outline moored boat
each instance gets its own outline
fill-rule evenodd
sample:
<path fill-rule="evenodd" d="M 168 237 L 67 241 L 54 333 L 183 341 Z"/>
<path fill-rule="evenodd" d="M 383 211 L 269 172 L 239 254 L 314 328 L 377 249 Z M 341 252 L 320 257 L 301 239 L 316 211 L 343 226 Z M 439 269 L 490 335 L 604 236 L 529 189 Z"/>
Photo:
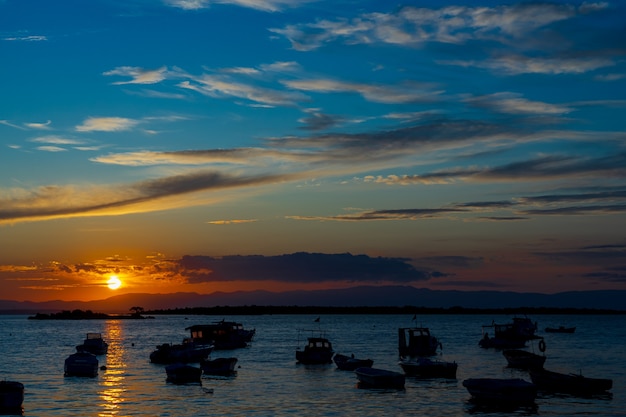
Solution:
<path fill-rule="evenodd" d="M 10 381 L 2 380 L 0 383 L 0 413 L 3 414 L 8 413 L 22 415 L 22 407 L 24 399 L 24 386 L 22 383 L 15 381 Z"/>
<path fill-rule="evenodd" d="M 190 336 L 193 341 L 199 344 L 212 344 L 215 350 L 229 350 L 247 347 L 255 334 L 256 330 L 252 329 L 247 330 L 243 328 L 243 324 L 238 322 L 221 320 L 210 324 L 202 325 L 196 325 L 185 328 L 190 331 Z"/>
<path fill-rule="evenodd" d="M 108 344 L 102 337 L 101 333 L 87 333 L 86 337 L 81 345 L 76 346 L 76 351 L 83 351 L 91 353 L 95 355 L 105 355 L 108 351 Z"/>
<path fill-rule="evenodd" d="M 200 367 L 205 375 L 212 375 L 227 376 L 231 375 L 235 373 L 235 367 L 238 361 L 237 357 L 226 357 L 222 358 L 218 358 L 211 360 L 204 360 L 200 362 Z"/>
<path fill-rule="evenodd" d="M 308 337 L 307 342 L 303 350 L 297 349 L 296 352 L 296 358 L 297 362 L 305 365 L 314 364 L 325 364 L 332 363 L 332 358 L 334 354 L 331 342 L 323 334 L 318 337 Z"/>
<path fill-rule="evenodd" d="M 576 329 L 576 327 L 569 327 L 559 326 L 557 327 L 547 327 L 545 328 L 545 332 L 552 333 L 574 333 Z"/>
<path fill-rule="evenodd" d="M 368 367 L 361 367 L 354 371 L 359 382 L 359 388 L 366 388 L 389 389 L 404 389 L 405 381 L 405 375 L 401 373 L 383 369 Z"/>
<path fill-rule="evenodd" d="M 528 351 L 516 349 L 507 349 L 502 352 L 508 363 L 508 367 L 512 368 L 521 369 L 532 369 L 543 368 L 546 359 L 546 355 L 539 355 Z"/>
<path fill-rule="evenodd" d="M 493 323 L 490 325 L 482 325 L 483 338 L 479 341 L 479 346 L 486 348 L 515 349 L 525 347 L 527 341 L 541 338 L 535 335 L 538 327 L 536 321 L 534 324 L 528 317 L 514 317 L 511 322 L 502 324 Z M 489 334 L 489 329 L 494 333 L 491 337 Z"/>
<path fill-rule="evenodd" d="M 198 367 L 190 365 L 179 363 L 166 365 L 165 369 L 167 377 L 165 381 L 175 384 L 201 383 L 202 370 Z"/>
<path fill-rule="evenodd" d="M 83 377 L 97 377 L 99 361 L 95 355 L 84 351 L 80 351 L 71 355 L 65 359 L 64 368 L 64 375 L 68 377 L 72 376 Z"/>
<path fill-rule="evenodd" d="M 400 360 L 399 365 L 403 370 L 406 376 L 412 376 L 426 378 L 439 378 L 456 379 L 456 374 L 458 366 L 457 362 L 449 362 L 441 360 L 422 357 L 419 358 L 405 359 Z"/>
<path fill-rule="evenodd" d="M 185 338 L 182 344 L 162 344 L 157 346 L 157 349 L 150 354 L 150 362 L 160 364 L 185 363 L 196 363 L 208 358 L 209 355 L 213 349 L 213 345 L 207 345 L 195 343 L 189 338 Z"/>
<path fill-rule="evenodd" d="M 406 327 L 398 329 L 398 343 L 399 355 L 401 358 L 408 357 L 429 356 L 433 356 L 437 354 L 437 350 L 441 348 L 441 344 L 435 336 L 431 335 L 429 327 Z"/>
<path fill-rule="evenodd" d="M 365 359 L 355 358 L 354 355 L 349 356 L 338 353 L 334 355 L 333 360 L 336 365 L 338 369 L 343 370 L 353 371 L 360 367 L 373 367 L 373 360 L 369 359 Z"/>
<path fill-rule="evenodd" d="M 521 378 L 510 378 L 506 379 L 492 378 L 470 378 L 463 381 L 463 385 L 468 391 L 475 401 L 503 404 L 513 404 L 532 403 L 536 399 L 537 391 L 536 385 Z"/>
<path fill-rule="evenodd" d="M 537 385 L 540 390 L 548 392 L 561 393 L 565 393 L 583 396 L 588 396 L 605 393 L 612 389 L 613 383 L 612 379 L 596 378 L 585 377 L 581 374 L 568 374 L 560 373 L 543 369 L 536 369 L 529 372 L 533 383 Z"/>

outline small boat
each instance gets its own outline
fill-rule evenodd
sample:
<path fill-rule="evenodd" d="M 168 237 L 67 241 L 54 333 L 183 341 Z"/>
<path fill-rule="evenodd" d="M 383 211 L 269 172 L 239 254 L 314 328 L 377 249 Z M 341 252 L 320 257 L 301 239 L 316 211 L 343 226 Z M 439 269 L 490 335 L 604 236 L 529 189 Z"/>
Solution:
<path fill-rule="evenodd" d="M 80 351 L 71 355 L 65 359 L 64 368 L 64 375 L 68 377 L 70 376 L 85 377 L 95 377 L 98 373 L 98 365 L 99 363 L 97 357 L 93 354 L 84 351 Z"/>
<path fill-rule="evenodd" d="M 458 366 L 457 362 L 451 362 L 423 357 L 418 358 L 400 360 L 399 365 L 403 370 L 406 376 L 413 376 L 425 378 L 439 378 L 456 379 L 456 374 Z"/>
<path fill-rule="evenodd" d="M 364 388 L 395 389 L 404 389 L 405 381 L 405 375 L 401 373 L 383 369 L 368 367 L 361 367 L 354 371 L 359 382 L 359 387 Z"/>
<path fill-rule="evenodd" d="M 312 364 L 327 364 L 332 363 L 332 358 L 334 354 L 331 341 L 328 340 L 322 332 L 318 337 L 308 337 L 307 342 L 303 350 L 297 349 L 296 352 L 296 359 L 298 363 L 307 365 Z"/>
<path fill-rule="evenodd" d="M 558 393 L 565 393 L 583 396 L 588 396 L 605 393 L 612 389 L 613 383 L 612 379 L 592 378 L 583 376 L 582 374 L 565 374 L 543 369 L 538 369 L 529 371 L 532 380 L 542 391 Z"/>
<path fill-rule="evenodd" d="M 153 363 L 162 364 L 185 363 L 196 363 L 208 358 L 213 349 L 213 345 L 196 344 L 191 338 L 185 338 L 182 344 L 167 344 L 158 345 L 156 350 L 150 354 L 150 361 Z"/>
<path fill-rule="evenodd" d="M 526 346 L 526 342 L 530 340 L 539 339 L 540 337 L 535 335 L 538 327 L 536 321 L 534 324 L 528 317 L 514 317 L 511 322 L 502 324 L 496 324 L 495 322 L 490 325 L 486 325 L 482 326 L 483 337 L 479 342 L 479 346 L 486 348 L 509 349 L 514 349 L 521 348 Z M 493 337 L 488 336 L 490 328 L 493 332 Z"/>
<path fill-rule="evenodd" d="M 437 338 L 431 335 L 429 328 L 425 327 L 408 327 L 406 328 L 398 328 L 398 341 L 399 357 L 433 356 L 437 354 L 437 350 L 442 347 L 441 343 L 437 339 Z"/>
<path fill-rule="evenodd" d="M 101 333 L 87 333 L 82 345 L 75 346 L 77 351 L 83 351 L 88 352 L 95 355 L 105 355 L 108 351 L 108 344 L 102 337 Z"/>
<path fill-rule="evenodd" d="M 190 331 L 191 339 L 195 342 L 201 344 L 212 344 L 215 350 L 229 350 L 247 347 L 255 334 L 256 329 L 244 329 L 243 323 L 222 320 L 211 324 L 190 326 L 185 329 Z"/>
<path fill-rule="evenodd" d="M 543 368 L 546 359 L 546 355 L 540 355 L 530 352 L 524 350 L 514 349 L 507 349 L 502 352 L 508 363 L 508 367 L 512 368 L 521 369 L 538 369 Z"/>
<path fill-rule="evenodd" d="M 531 403 L 535 401 L 537 393 L 537 385 L 519 378 L 502 379 L 494 378 L 470 378 L 463 381 L 463 385 L 468 391 L 475 401 L 494 403 L 520 404 Z"/>
<path fill-rule="evenodd" d="M 15 381 L 8 381 L 2 380 L 0 383 L 0 414 L 5 414 L 7 413 L 21 415 L 23 411 L 22 406 L 24 398 L 24 386 L 22 383 Z"/>
<path fill-rule="evenodd" d="M 201 383 L 201 379 L 202 371 L 199 367 L 195 367 L 190 365 L 179 363 L 171 364 L 165 367 L 167 377 L 166 381 L 175 384 Z"/>
<path fill-rule="evenodd" d="M 200 363 L 200 367 L 205 375 L 215 375 L 226 376 L 231 375 L 235 373 L 235 367 L 238 361 L 237 357 L 230 357 L 226 358 L 217 358 L 213 360 L 202 360 Z"/>
<path fill-rule="evenodd" d="M 372 367 L 374 361 L 370 359 L 363 359 L 355 358 L 354 355 L 349 356 L 341 354 L 335 354 L 333 360 L 336 365 L 338 369 L 343 370 L 353 371 L 360 367 Z"/>
<path fill-rule="evenodd" d="M 560 326 L 558 327 L 547 327 L 546 326 L 545 331 L 549 333 L 574 333 L 576 329 L 576 327 L 568 327 Z"/>

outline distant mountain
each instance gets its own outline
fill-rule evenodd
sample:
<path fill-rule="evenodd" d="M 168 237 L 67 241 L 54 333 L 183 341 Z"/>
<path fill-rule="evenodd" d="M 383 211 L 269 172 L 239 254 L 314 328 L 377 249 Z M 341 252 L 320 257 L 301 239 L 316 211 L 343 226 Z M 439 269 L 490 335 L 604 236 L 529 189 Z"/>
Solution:
<path fill-rule="evenodd" d="M 407 286 L 361 286 L 346 289 L 330 290 L 274 292 L 262 291 L 217 292 L 209 294 L 187 293 L 157 294 L 134 293 L 115 296 L 105 299 L 86 302 L 57 300 L 42 302 L 0 300 L 0 313 L 19 312 L 26 314 L 33 314 L 39 312 L 54 312 L 79 309 L 110 313 L 128 313 L 131 307 L 140 306 L 147 310 L 170 309 L 194 307 L 235 306 L 343 306 L 349 307 L 360 306 L 411 306 L 435 308 L 448 308 L 457 306 L 467 308 L 497 308 L 536 307 L 626 310 L 625 300 L 626 291 L 577 291 L 552 294 L 505 292 L 495 291 L 446 291 L 423 289 Z"/>

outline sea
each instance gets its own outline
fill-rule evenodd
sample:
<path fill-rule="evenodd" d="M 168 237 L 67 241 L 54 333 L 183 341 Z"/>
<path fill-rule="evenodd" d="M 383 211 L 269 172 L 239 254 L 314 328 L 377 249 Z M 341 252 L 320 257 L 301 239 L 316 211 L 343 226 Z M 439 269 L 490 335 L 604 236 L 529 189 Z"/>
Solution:
<path fill-rule="evenodd" d="M 462 416 L 479 415 L 500 416 L 523 415 L 554 416 L 626 416 L 626 315 L 587 315 L 581 314 L 528 316 L 537 323 L 546 344 L 546 369 L 567 373 L 581 373 L 586 376 L 613 379 L 611 394 L 588 398 L 540 393 L 533 405 L 490 406 L 474 402 L 462 383 L 463 379 L 487 377 L 531 379 L 526 372 L 508 368 L 501 351 L 479 347 L 483 325 L 510 322 L 513 316 L 504 314 L 486 315 L 429 314 L 415 316 L 374 314 L 370 315 L 346 314 L 318 316 L 298 314 L 294 315 L 240 315 L 228 317 L 201 315 L 158 315 L 152 320 L 30 320 L 24 315 L 0 315 L 0 379 L 24 383 L 25 393 L 22 415 L 35 417 L 208 416 L 377 416 Z M 452 380 L 407 378 L 404 390 L 380 390 L 359 388 L 354 372 L 338 370 L 334 364 L 309 366 L 295 363 L 295 351 L 305 345 L 307 337 L 324 331 L 336 352 L 374 360 L 374 367 L 402 372 L 398 364 L 398 327 L 426 326 L 442 343 L 441 359 L 458 363 L 457 378 Z M 202 384 L 176 385 L 166 382 L 165 366 L 150 363 L 149 356 L 156 346 L 165 343 L 181 343 L 190 325 L 211 323 L 223 319 L 241 322 L 246 329 L 257 329 L 250 347 L 229 351 L 213 351 L 211 358 L 234 356 L 238 358 L 236 375 L 228 377 L 202 377 Z M 102 369 L 95 378 L 64 377 L 64 361 L 90 332 L 100 332 L 109 345 L 109 353 L 98 357 Z M 576 326 L 574 334 L 546 333 L 544 328 L 560 326 Z M 539 352 L 537 346 L 529 345 L 528 350 Z"/>

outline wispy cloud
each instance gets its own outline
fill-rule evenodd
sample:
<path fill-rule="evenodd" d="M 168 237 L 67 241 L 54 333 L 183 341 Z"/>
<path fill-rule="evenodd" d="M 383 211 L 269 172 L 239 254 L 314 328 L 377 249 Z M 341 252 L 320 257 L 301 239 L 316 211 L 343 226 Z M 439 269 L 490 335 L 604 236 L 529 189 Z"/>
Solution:
<path fill-rule="evenodd" d="M 139 124 L 141 121 L 132 119 L 120 117 L 90 117 L 84 120 L 82 124 L 75 127 L 76 131 L 80 132 L 101 131 L 105 131 L 109 132 L 130 130 Z"/>
<path fill-rule="evenodd" d="M 7 41 L 29 42 L 36 42 L 47 41 L 48 39 L 46 36 L 42 35 L 23 35 L 21 36 L 11 36 L 2 38 L 2 40 Z"/>
<path fill-rule="evenodd" d="M 167 76 L 167 67 L 162 67 L 155 70 L 146 70 L 142 68 L 136 67 L 123 66 L 103 73 L 106 76 L 127 76 L 133 78 L 130 80 L 113 82 L 114 85 L 133 84 L 154 84 L 163 81 Z"/>
<path fill-rule="evenodd" d="M 243 224 L 256 222 L 259 220 L 255 219 L 229 219 L 225 220 L 214 220 L 206 222 L 209 224 L 218 225 L 220 225 Z"/>
<path fill-rule="evenodd" d="M 285 9 L 286 8 L 296 7 L 304 3 L 315 0 L 163 0 L 167 5 L 185 10 L 199 10 L 209 8 L 212 4 L 223 5 L 231 5 L 259 10 L 267 12 L 277 12 Z"/>

